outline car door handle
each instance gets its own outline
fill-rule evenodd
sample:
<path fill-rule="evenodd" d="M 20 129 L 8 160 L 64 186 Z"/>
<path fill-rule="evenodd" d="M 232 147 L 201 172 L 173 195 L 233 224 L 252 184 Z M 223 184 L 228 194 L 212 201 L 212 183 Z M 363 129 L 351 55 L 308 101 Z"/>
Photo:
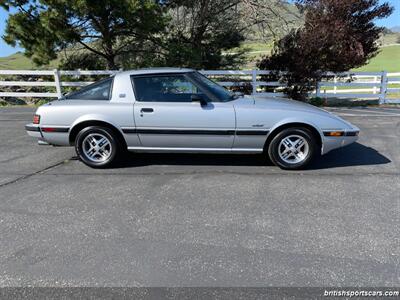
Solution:
<path fill-rule="evenodd" d="M 140 112 L 143 113 L 150 113 L 154 112 L 154 109 L 152 108 L 142 108 Z"/>

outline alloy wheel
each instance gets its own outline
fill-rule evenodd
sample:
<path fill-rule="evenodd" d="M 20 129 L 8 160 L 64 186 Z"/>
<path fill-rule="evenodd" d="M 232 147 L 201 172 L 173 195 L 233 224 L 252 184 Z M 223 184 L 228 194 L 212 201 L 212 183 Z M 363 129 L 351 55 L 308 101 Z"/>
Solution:
<path fill-rule="evenodd" d="M 109 159 L 111 155 L 112 151 L 112 146 L 111 142 L 105 135 L 98 133 L 91 133 L 86 136 L 82 142 L 82 146 L 83 154 L 91 161 L 95 163 L 100 163 L 105 161 Z"/>
<path fill-rule="evenodd" d="M 310 148 L 307 140 L 303 137 L 299 135 L 290 135 L 282 139 L 278 147 L 278 154 L 280 158 L 286 163 L 291 164 L 296 164 L 300 163 L 306 159 L 309 153 Z"/>

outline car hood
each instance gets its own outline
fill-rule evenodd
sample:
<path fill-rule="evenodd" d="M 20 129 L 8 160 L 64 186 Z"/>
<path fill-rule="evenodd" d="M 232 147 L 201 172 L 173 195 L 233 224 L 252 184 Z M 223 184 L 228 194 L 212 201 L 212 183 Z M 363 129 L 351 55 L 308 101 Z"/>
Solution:
<path fill-rule="evenodd" d="M 348 127 L 358 129 L 354 125 L 330 112 L 325 110 L 306 103 L 288 99 L 284 98 L 276 97 L 273 98 L 269 97 L 259 97 L 245 96 L 234 101 L 234 105 L 238 110 L 241 107 L 247 107 L 252 106 L 256 109 L 276 110 L 290 112 L 308 113 L 316 115 L 327 118 L 333 119 L 339 121 L 344 124 Z"/>
<path fill-rule="evenodd" d="M 332 115 L 330 112 L 306 103 L 289 99 L 276 97 L 272 98 L 262 97 L 256 97 L 246 96 L 236 100 L 235 106 L 247 105 L 252 104 L 256 107 L 262 109 L 262 108 L 271 109 L 288 110 L 314 113 L 322 115 Z"/>

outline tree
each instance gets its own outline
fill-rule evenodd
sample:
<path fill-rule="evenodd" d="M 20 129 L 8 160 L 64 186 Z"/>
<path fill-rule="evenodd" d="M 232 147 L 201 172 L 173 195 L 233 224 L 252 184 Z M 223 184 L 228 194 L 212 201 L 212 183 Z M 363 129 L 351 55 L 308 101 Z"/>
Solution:
<path fill-rule="evenodd" d="M 168 13 L 171 18 L 160 53 L 160 59 L 159 64 L 186 67 L 216 69 L 235 65 L 241 62 L 243 58 L 242 52 L 238 51 L 235 53 L 226 53 L 231 49 L 235 47 L 239 47 L 244 38 L 243 32 L 240 26 L 240 19 L 237 13 L 237 7 L 241 0 L 171 0 L 168 4 Z"/>
<path fill-rule="evenodd" d="M 119 67 L 118 58 L 128 52 L 133 55 L 132 51 L 142 52 L 147 50 L 142 48 L 144 42 L 154 38 L 156 34 L 163 31 L 167 20 L 163 12 L 163 6 L 156 0 L 40 0 L 34 1 L 26 0 L 0 0 L 0 5 L 7 9 L 13 8 L 18 10 L 15 14 L 10 14 L 3 39 L 12 46 L 17 44 L 25 49 L 25 54 L 38 64 L 47 64 L 51 60 L 57 58 L 57 54 L 63 49 L 79 47 L 105 61 L 109 69 L 115 69 Z"/>
<path fill-rule="evenodd" d="M 6 32 L 3 38 L 11 45 L 17 44 L 25 49 L 25 55 L 32 58 L 37 65 L 48 64 L 51 60 L 62 57 L 60 67 L 77 68 L 97 68 L 104 65 L 111 69 L 157 66 L 177 66 L 204 69 L 235 68 L 241 66 L 246 59 L 245 54 L 247 50 L 239 47 L 246 37 L 264 38 L 268 39 L 272 36 L 276 38 L 293 26 L 298 18 L 296 9 L 284 0 L 97 0 L 0 0 L 0 5 L 17 13 L 11 14 L 7 22 Z"/>
<path fill-rule="evenodd" d="M 339 72 L 347 71 L 363 65 L 380 51 L 377 41 L 384 29 L 375 25 L 374 20 L 390 15 L 393 9 L 388 3 L 379 4 L 379 0 L 298 0 L 298 7 L 304 15 L 305 22 L 303 27 L 292 31 L 277 42 L 271 55 L 258 62 L 259 69 L 270 69 L 288 72 L 281 78 L 288 86 L 287 92 L 290 96 L 300 99 L 304 99 L 306 93 L 314 88 L 316 83 L 326 71 Z"/>
<path fill-rule="evenodd" d="M 205 69 L 235 68 L 243 65 L 246 60 L 245 54 L 248 49 L 239 48 L 242 42 L 251 38 L 260 39 L 280 36 L 283 31 L 293 27 L 295 23 L 300 21 L 293 6 L 282 0 L 170 0 L 167 6 L 171 20 L 169 24 L 163 50 L 156 53 L 161 55 L 160 64 Z"/>
<path fill-rule="evenodd" d="M 242 0 L 240 5 L 241 7 L 242 21 L 249 30 L 247 39 L 263 40 L 268 43 L 275 41 L 287 34 L 292 29 L 300 27 L 303 23 L 303 18 L 298 9 L 295 5 L 283 0 Z"/>

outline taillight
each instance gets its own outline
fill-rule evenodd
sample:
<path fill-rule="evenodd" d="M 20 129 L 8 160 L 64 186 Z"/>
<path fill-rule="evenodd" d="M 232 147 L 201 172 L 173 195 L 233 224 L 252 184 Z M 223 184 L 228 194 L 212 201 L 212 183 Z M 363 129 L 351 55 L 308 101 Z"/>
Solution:
<path fill-rule="evenodd" d="M 43 132 L 54 132 L 57 130 L 55 128 L 47 127 L 43 127 L 41 128 Z"/>
<path fill-rule="evenodd" d="M 40 122 L 40 115 L 35 114 L 33 117 L 33 124 L 39 124 Z"/>

